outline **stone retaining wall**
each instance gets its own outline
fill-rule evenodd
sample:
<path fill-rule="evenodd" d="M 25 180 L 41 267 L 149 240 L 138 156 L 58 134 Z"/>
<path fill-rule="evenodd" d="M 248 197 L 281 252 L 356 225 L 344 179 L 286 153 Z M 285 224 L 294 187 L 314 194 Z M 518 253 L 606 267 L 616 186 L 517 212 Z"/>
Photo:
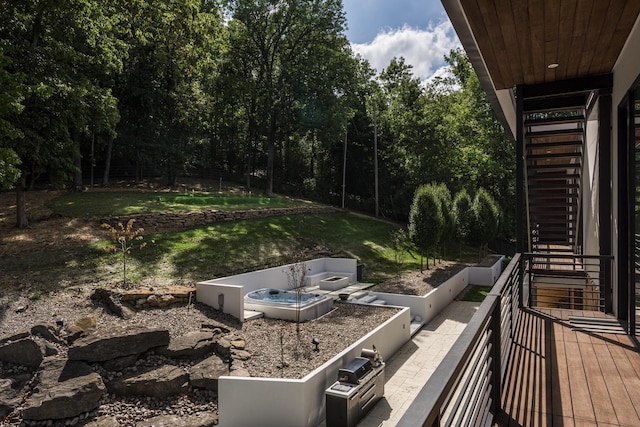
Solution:
<path fill-rule="evenodd" d="M 136 226 L 144 228 L 144 234 L 176 231 L 199 227 L 217 223 L 253 219 L 304 214 L 320 214 L 345 212 L 341 209 L 329 206 L 297 206 L 299 207 L 275 208 L 231 211 L 215 210 L 210 210 L 190 212 L 174 212 L 139 214 L 106 218 L 100 219 L 100 223 L 108 223 L 114 226 L 119 223 L 125 224 L 130 219 L 136 219 Z"/>

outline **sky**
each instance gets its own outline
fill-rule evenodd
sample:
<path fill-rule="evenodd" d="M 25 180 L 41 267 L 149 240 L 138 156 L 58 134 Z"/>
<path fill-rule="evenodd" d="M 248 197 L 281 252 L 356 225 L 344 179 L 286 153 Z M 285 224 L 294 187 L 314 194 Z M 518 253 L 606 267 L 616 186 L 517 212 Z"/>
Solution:
<path fill-rule="evenodd" d="M 413 74 L 423 82 L 430 80 L 433 76 L 442 74 L 444 66 L 444 55 L 454 48 L 461 45 L 439 0 L 342 0 L 347 19 L 348 28 L 346 34 L 354 50 L 370 62 L 372 67 L 379 71 L 387 67 L 393 57 L 404 57 L 407 63 L 413 66 Z"/>

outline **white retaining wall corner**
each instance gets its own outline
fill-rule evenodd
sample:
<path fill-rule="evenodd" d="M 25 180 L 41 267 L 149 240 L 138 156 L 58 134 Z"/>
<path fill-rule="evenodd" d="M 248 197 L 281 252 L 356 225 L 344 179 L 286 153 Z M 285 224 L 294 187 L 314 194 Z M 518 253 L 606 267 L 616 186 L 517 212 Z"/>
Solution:
<path fill-rule="evenodd" d="M 425 324 L 431 320 L 456 298 L 465 287 L 470 284 L 492 286 L 501 274 L 504 257 L 503 255 L 492 267 L 467 267 L 425 295 L 419 296 L 374 292 L 370 293 L 385 301 L 389 304 L 395 306 L 402 306 L 411 308 L 411 316 L 420 316 Z"/>
<path fill-rule="evenodd" d="M 244 321 L 244 302 L 243 297 L 248 293 L 263 288 L 288 289 L 290 285 L 288 275 L 289 268 L 292 264 L 250 272 L 199 282 L 196 287 L 196 300 L 220 310 L 218 303 L 218 294 L 224 294 L 224 306 L 222 311 Z M 353 282 L 357 275 L 357 260 L 346 258 L 320 258 L 304 262 L 308 270 L 307 275 L 319 275 L 329 271 L 333 275 L 340 274 L 349 276 Z"/>
<path fill-rule="evenodd" d="M 239 285 L 235 285 L 218 283 L 199 282 L 196 286 L 196 300 L 214 308 L 242 320 L 244 319 L 244 294 L 243 287 Z M 224 306 L 220 307 L 219 303 L 220 299 L 220 295 L 223 295 Z"/>
<path fill-rule="evenodd" d="M 390 319 L 354 343 L 323 365 L 300 380 L 268 378 L 220 377 L 218 387 L 219 425 L 223 427 L 243 427 L 253 425 L 260 425 L 290 427 L 316 427 L 325 417 L 325 390 L 336 381 L 338 369 L 360 354 L 362 349 L 376 347 L 384 359 L 388 358 L 410 339 L 410 314 L 408 308 L 404 308 Z"/>
<path fill-rule="evenodd" d="M 491 286 L 495 283 L 502 273 L 503 267 L 504 256 L 501 256 L 497 262 L 490 267 L 469 267 L 469 284 L 485 286 Z"/>

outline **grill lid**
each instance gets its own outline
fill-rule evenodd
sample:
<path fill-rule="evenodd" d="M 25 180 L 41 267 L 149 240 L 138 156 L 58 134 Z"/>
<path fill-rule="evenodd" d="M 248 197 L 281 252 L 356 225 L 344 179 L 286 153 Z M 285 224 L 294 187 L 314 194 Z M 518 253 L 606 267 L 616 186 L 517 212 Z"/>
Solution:
<path fill-rule="evenodd" d="M 370 359 L 363 357 L 356 357 L 346 365 L 338 370 L 338 381 L 350 383 L 355 384 L 359 384 L 359 380 L 372 370 L 372 365 Z"/>

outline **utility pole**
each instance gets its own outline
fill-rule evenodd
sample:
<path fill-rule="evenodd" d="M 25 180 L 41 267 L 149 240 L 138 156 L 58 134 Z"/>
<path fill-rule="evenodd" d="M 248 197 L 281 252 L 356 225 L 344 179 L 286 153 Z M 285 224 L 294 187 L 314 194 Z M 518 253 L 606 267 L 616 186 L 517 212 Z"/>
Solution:
<path fill-rule="evenodd" d="M 346 208 L 345 207 L 345 200 L 346 180 L 346 175 L 347 149 L 347 145 L 348 131 L 346 128 L 345 130 L 344 146 L 343 167 L 342 192 L 342 209 Z"/>
<path fill-rule="evenodd" d="M 374 102 L 374 164 L 375 184 L 374 182 L 375 188 L 375 216 L 378 217 L 379 215 L 379 209 L 378 188 L 378 157 L 377 150 L 378 152 L 377 145 L 377 108 Z"/>

